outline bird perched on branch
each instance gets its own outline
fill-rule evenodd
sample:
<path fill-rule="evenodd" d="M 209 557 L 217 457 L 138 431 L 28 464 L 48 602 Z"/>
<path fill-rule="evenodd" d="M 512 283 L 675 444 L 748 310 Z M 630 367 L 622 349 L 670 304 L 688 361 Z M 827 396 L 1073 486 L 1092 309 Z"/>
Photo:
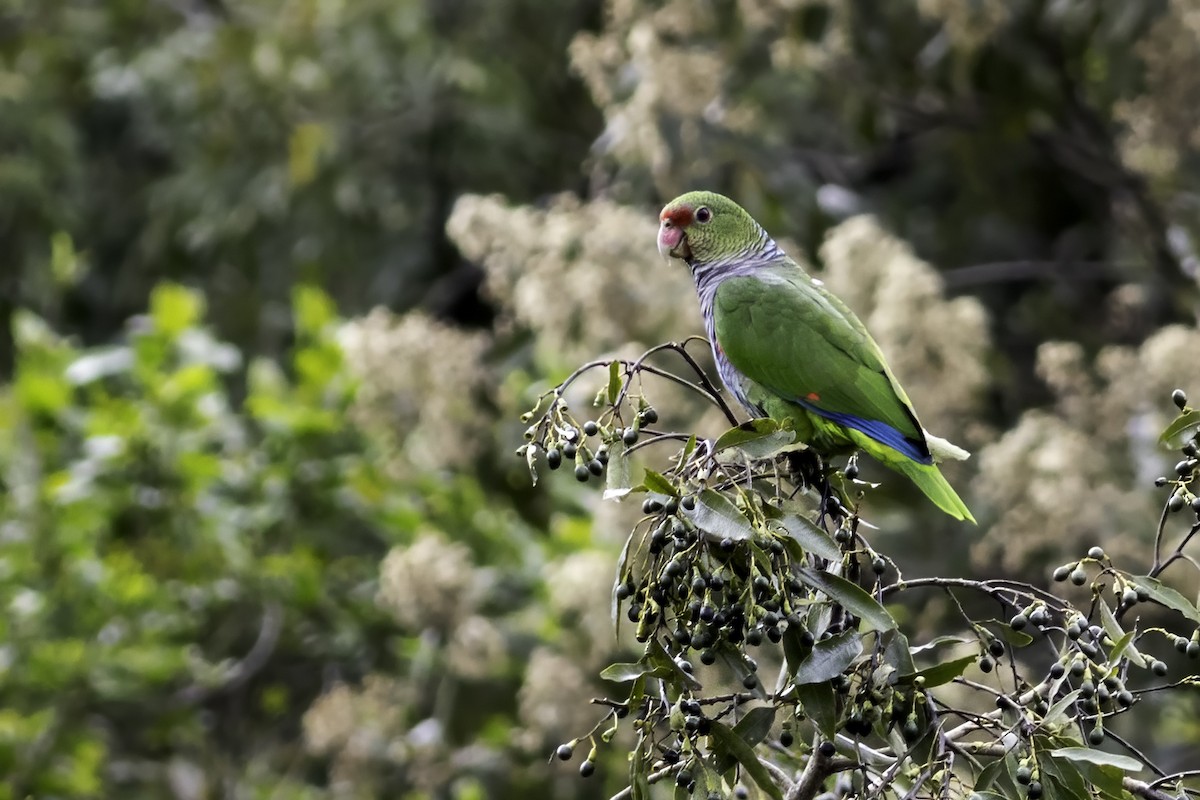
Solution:
<path fill-rule="evenodd" d="M 661 212 L 657 246 L 664 257 L 682 259 L 691 270 L 720 377 L 727 388 L 754 416 L 790 421 L 799 439 L 824 456 L 860 450 L 913 481 L 938 507 L 956 519 L 975 521 L 969 510 L 935 465 L 943 459 L 963 460 L 968 452 L 924 430 L 906 394 L 887 365 L 880 348 L 854 313 L 784 252 L 745 210 L 728 198 L 712 192 L 689 192 L 670 202 Z"/>

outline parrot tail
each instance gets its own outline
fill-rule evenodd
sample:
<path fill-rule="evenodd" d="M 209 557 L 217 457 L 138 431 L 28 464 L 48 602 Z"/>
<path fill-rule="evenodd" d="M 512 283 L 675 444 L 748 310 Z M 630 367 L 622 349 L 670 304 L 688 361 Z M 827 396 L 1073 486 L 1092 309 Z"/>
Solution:
<path fill-rule="evenodd" d="M 906 458 L 886 460 L 886 465 L 906 476 L 935 504 L 945 512 L 956 519 L 968 521 L 975 525 L 976 521 L 968 508 L 935 465 L 924 465 Z"/>

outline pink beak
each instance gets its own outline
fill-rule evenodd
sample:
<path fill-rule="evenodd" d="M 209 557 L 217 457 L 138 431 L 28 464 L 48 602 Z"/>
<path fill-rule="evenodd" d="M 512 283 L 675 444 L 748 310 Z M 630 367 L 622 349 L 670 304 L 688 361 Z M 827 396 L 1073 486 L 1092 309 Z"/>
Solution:
<path fill-rule="evenodd" d="M 686 231 L 693 221 L 693 212 L 690 207 L 684 205 L 675 207 L 667 206 L 660 215 L 660 228 L 658 236 L 658 248 L 661 255 L 666 259 L 673 257 L 687 260 L 691 256 L 686 237 Z"/>
<path fill-rule="evenodd" d="M 681 228 L 674 226 L 670 220 L 663 220 L 660 226 L 657 243 L 659 252 L 666 261 L 676 254 L 676 250 L 685 240 L 685 231 Z"/>

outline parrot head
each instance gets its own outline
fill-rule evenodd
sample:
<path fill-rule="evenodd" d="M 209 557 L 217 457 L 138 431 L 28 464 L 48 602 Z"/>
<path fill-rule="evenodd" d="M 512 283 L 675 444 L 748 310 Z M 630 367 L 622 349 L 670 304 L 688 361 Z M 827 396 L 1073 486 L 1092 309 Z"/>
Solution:
<path fill-rule="evenodd" d="M 690 263 L 706 263 L 751 247 L 761 239 L 762 231 L 750 215 L 732 200 L 720 194 L 704 191 L 696 191 L 679 196 L 666 205 L 660 215 L 660 227 L 658 235 L 658 250 L 666 258 L 678 258 Z"/>

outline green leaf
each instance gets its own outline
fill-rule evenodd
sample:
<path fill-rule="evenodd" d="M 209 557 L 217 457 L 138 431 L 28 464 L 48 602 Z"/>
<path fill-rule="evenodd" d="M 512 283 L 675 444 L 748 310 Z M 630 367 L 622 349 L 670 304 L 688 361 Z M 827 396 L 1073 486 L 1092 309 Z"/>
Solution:
<path fill-rule="evenodd" d="M 606 469 L 606 488 L 604 494 L 604 499 L 616 499 L 624 496 L 631 491 L 632 483 L 629 460 L 625 453 L 625 444 L 618 439 L 609 445 L 609 459 Z"/>
<path fill-rule="evenodd" d="M 1123 785 L 1124 771 L 1108 765 L 1098 765 L 1082 762 L 1080 766 L 1082 774 L 1091 786 L 1098 791 L 1102 797 L 1111 800 L 1126 800 L 1132 796 L 1125 790 Z"/>
<path fill-rule="evenodd" d="M 1146 576 L 1128 576 L 1129 580 L 1136 586 L 1144 590 L 1152 600 L 1183 615 L 1193 622 L 1200 624 L 1200 611 L 1181 594 L 1156 579 Z"/>
<path fill-rule="evenodd" d="M 1007 643 L 1015 647 L 1023 647 L 1027 646 L 1033 642 L 1033 637 L 1025 632 L 1015 630 L 1006 622 L 999 622 L 998 627 L 1000 637 L 1004 639 Z"/>
<path fill-rule="evenodd" d="M 1084 798 L 1089 796 L 1087 785 L 1079 768 L 1075 763 L 1065 760 L 1056 760 L 1052 758 L 1039 759 L 1039 765 L 1045 776 L 1058 785 L 1068 798 Z"/>
<path fill-rule="evenodd" d="M 618 683 L 628 682 L 642 676 L 654 673 L 656 668 L 649 664 L 640 661 L 633 663 L 614 663 L 603 669 L 599 675 L 602 679 Z"/>
<path fill-rule="evenodd" d="M 157 330 L 169 336 L 174 336 L 197 323 L 203 313 L 204 301 L 200 293 L 177 284 L 161 283 L 152 290 L 150 301 L 150 316 Z"/>
<path fill-rule="evenodd" d="M 867 630 L 887 631 L 895 629 L 898 625 L 888 612 L 870 595 L 860 587 L 841 577 L 822 571 L 809 568 L 802 568 L 797 571 L 800 577 L 806 584 L 823 592 L 861 619 Z"/>
<path fill-rule="evenodd" d="M 760 706 L 750 710 L 733 728 L 733 732 L 749 745 L 753 746 L 764 740 L 769 734 L 773 725 L 776 712 L 775 708 L 770 706 Z"/>
<path fill-rule="evenodd" d="M 885 634 L 887 641 L 884 651 L 884 662 L 894 668 L 897 674 L 911 674 L 916 672 L 915 664 L 912 658 L 910 645 L 906 636 L 897 629 L 889 634 Z"/>
<path fill-rule="evenodd" d="M 1083 762 L 1095 765 L 1114 767 L 1128 773 L 1140 772 L 1143 768 L 1143 764 L 1136 759 L 1129 756 L 1110 753 L 1100 750 L 1082 747 L 1068 747 L 1053 750 L 1049 752 L 1050 756 L 1077 762 Z"/>
<path fill-rule="evenodd" d="M 611 612 L 616 634 L 619 638 L 621 621 L 620 606 L 620 600 L 617 593 L 619 588 L 624 582 L 627 573 L 628 557 L 636 534 L 631 534 L 627 538 L 620 555 L 618 562 L 616 576 L 611 593 Z"/>
<path fill-rule="evenodd" d="M 722 723 L 715 721 L 711 723 L 710 733 L 716 745 L 715 749 L 718 756 L 725 754 L 732 756 L 742 767 L 744 771 L 764 793 L 775 800 L 783 800 L 782 792 L 772 779 L 766 769 L 759 761 L 752 747 L 733 731 Z"/>
<path fill-rule="evenodd" d="M 837 697 L 830 683 L 823 684 L 805 684 L 795 686 L 795 694 L 805 712 L 824 737 L 829 740 L 833 739 L 836 733 L 838 720 L 837 705 Z"/>
<path fill-rule="evenodd" d="M 756 670 L 749 661 L 744 652 L 723 641 L 716 649 L 716 654 L 719 662 L 734 678 L 739 683 L 749 675 L 754 674 Z M 760 680 L 750 692 L 759 699 L 766 699 L 766 694 Z"/>
<path fill-rule="evenodd" d="M 811 651 L 811 646 L 805 646 L 798 626 L 789 625 L 783 634 L 782 644 L 786 661 L 789 667 L 789 671 L 794 671 L 808 656 Z"/>
<path fill-rule="evenodd" d="M 774 456 L 793 443 L 796 437 L 794 431 L 782 430 L 776 421 L 764 417 L 749 421 L 727 431 L 718 438 L 714 445 L 714 453 L 736 447 L 752 459 L 764 459 Z"/>
<path fill-rule="evenodd" d="M 961 675 L 973 664 L 977 661 L 978 655 L 969 655 L 957 659 L 937 664 L 908 675 L 900 676 L 899 681 L 905 683 L 911 683 L 918 677 L 924 677 L 926 688 L 931 688 L 948 683 Z"/>
<path fill-rule="evenodd" d="M 842 556 L 841 550 L 833 539 L 813 522 L 798 513 L 790 512 L 783 512 L 768 506 L 766 510 L 767 517 L 782 526 L 790 536 L 798 542 L 804 550 L 827 560 L 834 561 L 840 560 Z"/>
<path fill-rule="evenodd" d="M 1200 409 L 1190 409 L 1171 422 L 1159 437 L 1159 444 L 1172 448 L 1178 447 L 1196 435 L 1200 430 Z"/>
<path fill-rule="evenodd" d="M 619 395 L 622 384 L 620 374 L 620 362 L 615 360 L 609 363 L 609 376 L 607 388 L 607 398 L 610 405 L 615 404 Z"/>
<path fill-rule="evenodd" d="M 678 497 L 679 493 L 678 489 L 664 476 L 659 473 L 647 468 L 644 473 L 642 484 L 645 489 L 649 491 L 673 497 Z"/>
<path fill-rule="evenodd" d="M 1060 723 L 1064 723 L 1068 722 L 1070 718 L 1066 712 L 1072 707 L 1080 695 L 1080 691 L 1077 689 L 1069 692 L 1053 704 L 1047 711 L 1044 718 L 1048 724 Z"/>
<path fill-rule="evenodd" d="M 990 789 L 995 782 L 1004 774 L 1004 763 L 1002 759 L 991 762 L 983 769 L 972 788 L 978 793 L 982 793 Z"/>
<path fill-rule="evenodd" d="M 1127 656 L 1134 665 L 1144 668 L 1150 665 L 1147 660 L 1133 644 L 1134 632 L 1125 632 L 1113 614 L 1107 603 L 1100 601 L 1100 608 L 1102 625 L 1108 636 L 1114 640 L 1115 644 L 1110 654 L 1109 659 L 1114 662 L 1123 655 Z"/>
<path fill-rule="evenodd" d="M 712 489 L 705 489 L 698 496 L 694 510 L 684 512 L 698 528 L 717 540 L 729 538 L 735 541 L 749 539 L 755 530 L 748 520 L 728 498 Z"/>
<path fill-rule="evenodd" d="M 815 642 L 810 655 L 797 666 L 792 678 L 798 684 L 806 684 L 827 682 L 842 674 L 863 651 L 862 636 L 855 631 L 847 631 L 835 636 Z"/>
<path fill-rule="evenodd" d="M 959 644 L 974 643 L 977 639 L 950 635 L 943 635 L 935 638 L 924 644 L 910 648 L 911 655 L 917 655 L 926 651 L 948 644 Z"/>
<path fill-rule="evenodd" d="M 324 291 L 312 285 L 300 285 L 293 290 L 292 297 L 294 321 L 298 335 L 314 335 L 319 333 L 337 317 L 332 301 Z"/>

